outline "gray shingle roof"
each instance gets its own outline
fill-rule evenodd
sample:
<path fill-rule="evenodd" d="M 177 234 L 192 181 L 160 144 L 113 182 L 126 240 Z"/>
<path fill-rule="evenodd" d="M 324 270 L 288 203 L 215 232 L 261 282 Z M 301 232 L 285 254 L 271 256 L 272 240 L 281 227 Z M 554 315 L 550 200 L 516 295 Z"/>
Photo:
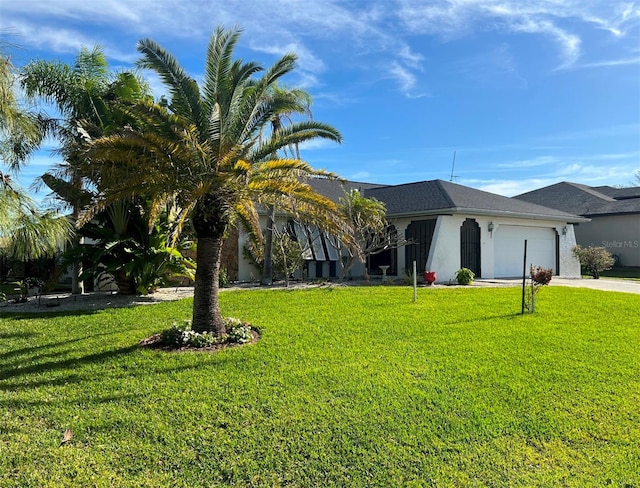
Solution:
<path fill-rule="evenodd" d="M 382 185 L 360 182 L 331 180 L 323 178 L 311 178 L 306 182 L 315 189 L 315 191 L 337 203 L 345 194 L 353 189 L 358 189 L 362 195 L 368 189 L 380 187 Z"/>
<path fill-rule="evenodd" d="M 516 196 L 516 199 L 536 204 L 541 204 L 567 212 L 588 217 L 602 215 L 640 213 L 640 187 L 618 189 L 610 187 L 595 187 L 567 182 L 562 182 Z"/>
<path fill-rule="evenodd" d="M 364 196 L 377 198 L 386 204 L 389 216 L 420 214 L 457 213 L 465 212 L 518 217 L 539 218 L 546 218 L 573 222 L 582 220 L 574 214 L 519 200 L 502 196 L 441 180 L 430 180 L 421 182 L 367 189 Z"/>
<path fill-rule="evenodd" d="M 593 191 L 594 190 L 601 193 L 618 200 L 633 198 L 640 198 L 640 187 L 632 187 L 616 188 L 608 186 L 601 186 L 599 187 L 593 187 Z"/>

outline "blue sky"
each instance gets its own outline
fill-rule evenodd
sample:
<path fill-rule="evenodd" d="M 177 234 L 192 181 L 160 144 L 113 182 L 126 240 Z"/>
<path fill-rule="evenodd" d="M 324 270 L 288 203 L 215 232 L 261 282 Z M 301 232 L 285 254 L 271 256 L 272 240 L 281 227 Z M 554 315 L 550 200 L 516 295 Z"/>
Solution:
<path fill-rule="evenodd" d="M 0 35 L 23 49 L 11 52 L 15 63 L 21 65 L 36 57 L 71 62 L 81 46 L 102 45 L 113 69 L 130 68 L 138 57 L 135 45 L 140 38 L 151 37 L 173 53 L 197 80 L 202 74 L 205 45 L 216 25 L 237 26 L 244 30 L 236 55 L 270 65 L 279 55 L 293 51 L 299 56 L 298 69 L 284 80 L 288 86 L 303 86 L 313 97 L 313 118 L 332 124 L 343 133 L 344 144 L 312 143 L 303 148 L 302 157 L 316 167 L 333 171 L 348 179 L 391 184 L 433 179 L 450 179 L 455 150 L 455 182 L 509 196 L 560 181 L 599 185 L 629 184 L 640 167 L 640 1 L 597 0 L 247 0 L 99 0 L 2 0 L 0 7 Z M 26 184 L 56 160 L 45 151 L 36 155 L 20 178 Z M 163 93 L 158 80 L 150 79 L 156 94 Z"/>

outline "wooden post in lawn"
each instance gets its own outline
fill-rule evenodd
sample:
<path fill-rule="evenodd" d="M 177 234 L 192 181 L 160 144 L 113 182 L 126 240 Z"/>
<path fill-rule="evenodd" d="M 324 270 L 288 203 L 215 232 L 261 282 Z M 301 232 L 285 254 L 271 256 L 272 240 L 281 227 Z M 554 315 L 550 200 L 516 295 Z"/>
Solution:
<path fill-rule="evenodd" d="M 525 238 L 524 245 L 524 253 L 523 264 L 522 287 L 522 297 L 521 314 L 524 314 L 525 306 L 525 298 L 526 276 L 526 272 L 527 250 L 527 241 Z"/>
<path fill-rule="evenodd" d="M 413 281 L 414 293 L 414 297 L 413 299 L 414 303 L 417 302 L 417 273 L 416 262 L 414 259 L 413 264 Z"/>

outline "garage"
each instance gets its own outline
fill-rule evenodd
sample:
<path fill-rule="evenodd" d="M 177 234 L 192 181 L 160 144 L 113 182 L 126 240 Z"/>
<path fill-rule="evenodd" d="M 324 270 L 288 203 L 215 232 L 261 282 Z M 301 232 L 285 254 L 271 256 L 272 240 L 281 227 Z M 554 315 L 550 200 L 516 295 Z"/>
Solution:
<path fill-rule="evenodd" d="M 495 277 L 522 277 L 523 263 L 524 241 L 527 240 L 527 274 L 529 265 L 540 266 L 553 269 L 557 275 L 556 262 L 556 233 L 554 229 L 540 227 L 518 226 L 506 226 L 500 225 L 495 233 Z"/>

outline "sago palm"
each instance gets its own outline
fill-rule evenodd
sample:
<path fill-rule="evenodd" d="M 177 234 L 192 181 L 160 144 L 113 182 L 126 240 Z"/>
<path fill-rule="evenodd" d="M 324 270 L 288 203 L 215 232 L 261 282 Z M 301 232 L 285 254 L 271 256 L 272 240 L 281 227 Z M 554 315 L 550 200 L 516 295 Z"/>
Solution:
<path fill-rule="evenodd" d="M 160 104 L 140 103 L 125 111 L 137 120 L 117 134 L 94 141 L 92 168 L 104 191 L 103 197 L 93 208 L 94 213 L 114 200 L 140 195 L 150 197 L 158 214 L 169 200 L 181 209 L 176 232 L 188 219 L 197 239 L 197 260 L 193 312 L 193 329 L 221 335 L 226 333 L 218 302 L 218 283 L 222 244 L 228 229 L 236 222 L 241 222 L 253 232 L 260 233 L 256 203 L 270 204 L 277 196 L 280 206 L 304 219 L 312 219 L 336 226 L 336 207 L 331 201 L 313 191 L 299 175 L 334 177 L 328 173 L 316 170 L 298 159 L 271 160 L 280 149 L 317 137 L 340 141 L 340 133 L 330 126 L 312 120 L 294 123 L 265 136 L 263 129 L 270 124 L 274 116 L 293 106 L 291 97 L 267 96 L 271 86 L 294 68 L 296 57 L 292 54 L 284 56 L 265 71 L 256 63 L 232 59 L 240 31 L 217 28 L 208 44 L 203 81 L 201 86 L 187 74 L 172 55 L 152 40 L 140 40 L 138 48 L 142 54 L 141 67 L 154 70 L 164 82 L 169 93 L 169 102 Z"/>

